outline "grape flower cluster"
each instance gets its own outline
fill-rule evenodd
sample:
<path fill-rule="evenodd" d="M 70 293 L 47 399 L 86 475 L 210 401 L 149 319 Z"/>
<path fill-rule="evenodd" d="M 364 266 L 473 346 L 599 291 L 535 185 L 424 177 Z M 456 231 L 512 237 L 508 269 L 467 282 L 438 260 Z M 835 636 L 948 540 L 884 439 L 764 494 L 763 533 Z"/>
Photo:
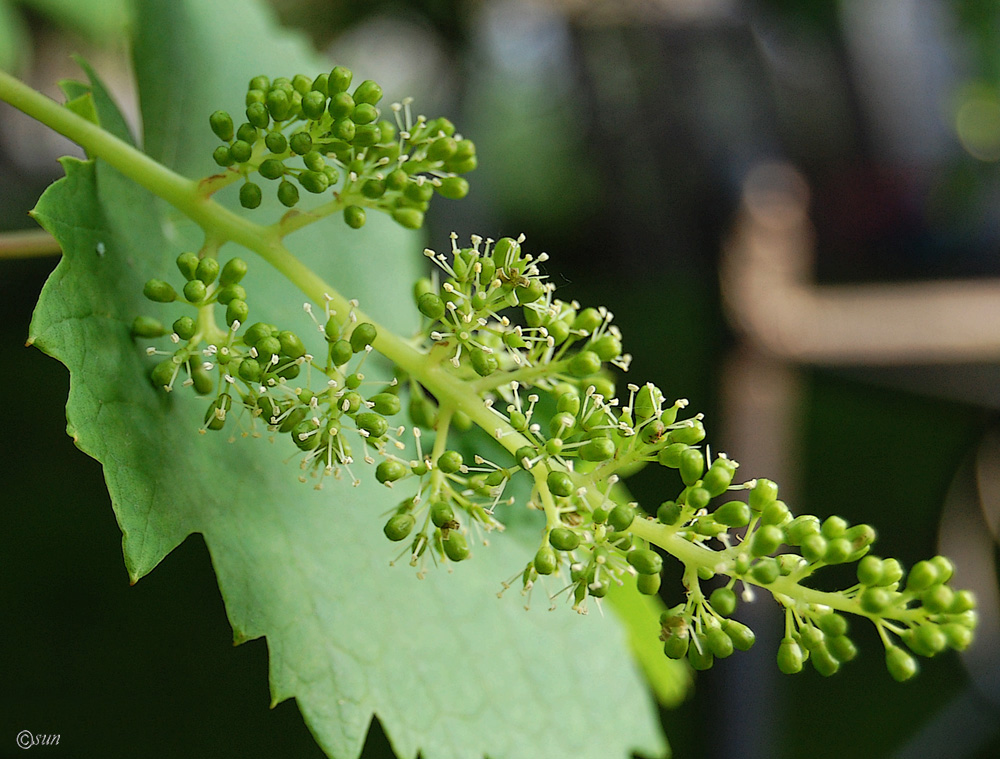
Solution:
<path fill-rule="evenodd" d="M 294 331 L 263 322 L 249 323 L 246 292 L 241 284 L 247 265 L 240 258 L 220 266 L 209 244 L 200 253 L 184 252 L 176 259 L 184 282 L 181 293 L 166 281 L 149 280 L 144 294 L 155 303 L 181 302 L 194 309 L 169 327 L 149 316 L 136 317 L 132 333 L 141 338 L 169 338 L 170 350 L 148 348 L 160 361 L 152 368 L 153 383 L 169 392 L 179 384 L 211 397 L 204 416 L 203 433 L 229 428 L 248 436 L 287 435 L 300 460 L 301 480 L 321 486 L 328 475 L 358 484 L 368 467 L 378 482 L 402 495 L 382 528 L 423 575 L 429 563 L 454 563 L 470 558 L 473 544 L 502 529 L 504 512 L 515 504 L 509 485 L 516 477 L 531 486 L 524 505 L 544 513 L 545 522 L 534 557 L 503 586 L 518 584 L 529 595 L 539 585 L 553 602 L 565 595 L 573 609 L 584 614 L 617 586 L 634 583 L 640 594 L 655 595 L 660 591 L 664 554 L 682 562 L 686 601 L 664 612 L 657 630 L 666 656 L 687 660 L 696 670 L 754 645 L 754 632 L 733 616 L 739 606 L 766 590 L 786 616 L 777 666 L 787 674 L 801 671 L 807 661 L 824 676 L 853 659 L 848 616 L 867 617 L 875 626 L 886 650 L 886 665 L 894 679 L 908 680 L 918 669 L 914 654 L 925 657 L 966 649 L 977 623 L 974 596 L 950 585 L 955 567 L 942 555 L 916 563 L 907 575 L 897 560 L 871 554 L 876 532 L 868 525 L 793 513 L 767 478 L 740 479 L 738 463 L 723 454 L 712 454 L 701 415 L 689 415 L 685 399 L 669 401 L 655 384 L 627 384 L 619 394 L 613 369 L 627 371 L 631 359 L 608 310 L 555 298 L 555 289 L 540 266 L 547 256 L 525 252 L 524 239 L 472 237 L 466 247 L 452 234 L 450 252 L 424 251 L 435 271 L 414 285 L 414 304 L 423 321 L 415 341 L 417 359 L 399 363 L 390 382 L 366 381 L 363 369 L 369 353 L 384 348 L 385 338 L 354 302 L 339 315 L 329 300 L 304 306 L 324 349 L 314 356 Z M 377 121 L 378 86 L 367 81 L 347 96 L 350 75 L 344 68 L 313 80 L 251 80 L 245 123 L 216 162 L 281 180 L 279 196 L 293 179 L 308 190 L 317 177 L 347 172 L 339 197 L 362 198 L 407 226 L 400 213 L 419 212 L 420 222 L 430 194 L 412 188 L 433 188 L 448 196 L 464 181 L 455 175 L 475 166 L 475 159 L 444 119 L 412 121 L 408 109 L 398 131 Z M 649 514 L 625 496 L 618 481 L 636 468 L 650 465 L 673 471 L 665 478 L 676 491 Z M 499 443 L 498 453 L 464 453 L 448 445 L 450 429 L 467 430 L 474 423 Z M 857 583 L 841 591 L 820 591 L 809 580 L 827 565 L 856 564 Z M 216 135 L 231 141 L 229 116 L 212 115 Z M 306 169 L 287 168 L 288 156 L 303 155 Z M 286 142 L 281 130 L 298 120 L 304 123 Z M 314 153 L 335 165 L 309 165 Z M 274 120 L 265 138 L 266 154 L 256 138 Z M 351 202 L 340 206 L 350 225 Z M 222 308 L 226 329 L 215 324 Z"/>

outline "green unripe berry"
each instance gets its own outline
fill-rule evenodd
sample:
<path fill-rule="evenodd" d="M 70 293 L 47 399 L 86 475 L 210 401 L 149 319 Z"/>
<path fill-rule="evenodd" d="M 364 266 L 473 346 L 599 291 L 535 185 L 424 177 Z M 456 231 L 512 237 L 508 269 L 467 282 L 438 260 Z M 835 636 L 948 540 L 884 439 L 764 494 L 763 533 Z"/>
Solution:
<path fill-rule="evenodd" d="M 400 207 L 393 210 L 392 217 L 396 222 L 405 228 L 412 229 L 418 229 L 423 225 L 424 217 L 424 212 L 411 208 Z"/>
<path fill-rule="evenodd" d="M 299 200 L 299 193 L 297 188 L 293 183 L 286 181 L 282 181 L 279 185 L 277 195 L 280 202 L 285 206 L 290 208 L 295 206 Z"/>
<path fill-rule="evenodd" d="M 553 548 L 562 551 L 571 551 L 580 546 L 580 539 L 579 535 L 569 528 L 561 527 L 556 527 L 549 534 L 549 541 Z"/>
<path fill-rule="evenodd" d="M 371 80 L 365 80 L 355 89 L 353 98 L 356 103 L 362 103 L 374 105 L 378 103 L 383 97 L 383 92 L 381 87 L 375 82 Z"/>
<path fill-rule="evenodd" d="M 377 332 L 375 326 L 368 322 L 362 322 L 357 325 L 352 332 L 350 338 L 350 345 L 354 353 L 358 353 L 364 350 L 368 346 L 374 343 L 377 337 Z"/>
<path fill-rule="evenodd" d="M 661 578 L 660 574 L 641 574 L 637 576 L 637 589 L 639 593 L 652 596 L 658 593 L 661 583 Z"/>
<path fill-rule="evenodd" d="M 410 514 L 396 514 L 390 518 L 384 527 L 383 530 L 387 538 L 392 541 L 398 542 L 406 539 L 412 531 L 415 525 L 415 518 Z"/>
<path fill-rule="evenodd" d="M 241 281 L 246 274 L 247 270 L 247 264 L 242 258 L 231 258 L 223 267 L 219 277 L 220 285 L 227 286 L 237 284 Z"/>
<path fill-rule="evenodd" d="M 407 474 L 407 467 L 402 463 L 394 459 L 385 459 L 379 463 L 376 469 L 376 478 L 380 483 L 387 484 L 400 480 Z"/>
<path fill-rule="evenodd" d="M 743 527 L 748 525 L 751 517 L 750 510 L 746 503 L 739 501 L 730 501 L 720 506 L 714 511 L 713 516 L 716 521 L 728 527 Z"/>
<path fill-rule="evenodd" d="M 168 283 L 162 280 L 152 279 L 146 282 L 143 289 L 143 293 L 146 298 L 155 302 L 168 303 L 176 300 L 177 294 L 173 287 Z"/>
<path fill-rule="evenodd" d="M 579 458 L 585 461 L 598 462 L 606 461 L 614 457 L 616 451 L 616 447 L 614 441 L 606 437 L 597 437 L 590 440 L 578 449 L 578 454 Z"/>
<path fill-rule="evenodd" d="M 368 432 L 370 437 L 375 438 L 379 438 L 386 434 L 388 430 L 388 423 L 384 417 L 374 412 L 361 412 L 354 418 L 358 429 Z"/>
<path fill-rule="evenodd" d="M 187 281 L 184 286 L 183 291 L 184 296 L 187 301 L 193 304 L 201 303 L 206 298 L 207 290 L 205 283 L 198 279 Z"/>
<path fill-rule="evenodd" d="M 636 517 L 635 507 L 630 504 L 619 504 L 610 512 L 607 522 L 615 531 L 624 531 L 630 527 Z"/>
<path fill-rule="evenodd" d="M 239 193 L 239 198 L 241 205 L 245 208 L 252 209 L 257 208 L 261 204 L 262 198 L 261 188 L 256 184 L 252 182 L 247 182 L 241 186 Z"/>
<path fill-rule="evenodd" d="M 683 481 L 685 485 L 691 486 L 700 479 L 704 470 L 704 454 L 699 450 L 690 448 L 681 452 L 679 469 Z"/>
<path fill-rule="evenodd" d="M 350 227 L 354 229 L 359 229 L 364 226 L 366 219 L 366 211 L 361 207 L 356 205 L 352 205 L 345 208 L 343 212 L 345 223 Z"/>
<path fill-rule="evenodd" d="M 247 304 L 244 300 L 234 299 L 227 304 L 226 315 L 226 323 L 231 326 L 236 322 L 244 323 L 248 317 L 249 309 Z"/>
<path fill-rule="evenodd" d="M 594 374 L 600 371 L 602 363 L 600 357 L 593 351 L 589 350 L 585 350 L 578 353 L 570 360 L 569 367 L 569 372 L 574 376 L 583 378 Z"/>
<path fill-rule="evenodd" d="M 886 666 L 891 676 L 898 682 L 903 682 L 910 679 L 918 673 L 918 666 L 916 660 L 900 647 L 896 646 L 889 646 L 886 650 Z"/>
<path fill-rule="evenodd" d="M 662 570 L 662 557 L 657 553 L 649 549 L 636 549 L 626 554 L 626 558 L 629 564 L 636 569 L 639 574 L 648 575 L 659 574 Z"/>
<path fill-rule="evenodd" d="M 232 140 L 234 132 L 234 125 L 232 119 L 228 113 L 221 110 L 212 113 L 209 118 L 211 128 L 213 132 L 219 139 L 227 142 Z"/>
<path fill-rule="evenodd" d="M 572 480 L 567 472 L 552 470 L 547 476 L 546 482 L 549 490 L 553 495 L 565 497 L 570 496 L 574 491 L 574 485 Z"/>
<path fill-rule="evenodd" d="M 752 511 L 759 514 L 764 508 L 777 499 L 778 487 L 773 481 L 763 478 L 759 478 L 750 493 L 749 500 L 749 505 Z"/>
<path fill-rule="evenodd" d="M 173 331 L 183 340 L 189 340 L 194 337 L 197 330 L 197 323 L 191 316 L 184 316 L 177 319 L 172 325 Z"/>
<path fill-rule="evenodd" d="M 235 161 L 229 146 L 219 145 L 213 152 L 213 160 L 221 167 L 225 168 L 231 166 Z"/>
<path fill-rule="evenodd" d="M 444 198 L 458 200 L 467 196 L 470 188 L 468 181 L 460 177 L 446 177 L 440 180 L 440 184 L 436 186 L 437 193 Z"/>
<path fill-rule="evenodd" d="M 443 546 L 445 554 L 451 561 L 458 562 L 468 559 L 471 553 L 464 535 L 459 530 L 449 530 L 448 535 L 443 542 Z"/>
<path fill-rule="evenodd" d="M 709 598 L 709 602 L 716 612 L 725 617 L 731 616 L 735 610 L 737 603 L 737 597 L 735 593 L 731 588 L 725 587 L 715 588 Z"/>
<path fill-rule="evenodd" d="M 538 574 L 543 575 L 550 575 L 554 573 L 558 566 L 557 555 L 551 546 L 541 546 L 537 552 L 533 561 L 533 565 Z"/>
<path fill-rule="evenodd" d="M 794 639 L 789 637 L 784 637 L 780 643 L 777 655 L 777 663 L 781 672 L 785 674 L 795 674 L 801 672 L 804 659 L 802 649 Z"/>
<path fill-rule="evenodd" d="M 151 317 L 143 316 L 137 316 L 133 321 L 130 332 L 133 337 L 148 338 L 157 338 L 166 335 L 168 331 L 160 321 Z"/>

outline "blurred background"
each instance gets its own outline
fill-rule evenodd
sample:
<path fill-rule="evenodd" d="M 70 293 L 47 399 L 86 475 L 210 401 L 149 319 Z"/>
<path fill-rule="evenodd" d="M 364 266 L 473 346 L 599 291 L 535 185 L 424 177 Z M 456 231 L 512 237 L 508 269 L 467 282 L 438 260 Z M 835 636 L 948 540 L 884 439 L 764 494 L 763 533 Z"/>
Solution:
<path fill-rule="evenodd" d="M 275 14 L 341 63 L 382 82 L 390 99 L 412 93 L 422 111 L 446 113 L 477 145 L 481 163 L 466 201 L 437 201 L 429 216 L 429 244 L 443 245 L 449 232 L 526 236 L 529 250 L 548 252 L 560 297 L 611 308 L 634 358 L 629 381 L 651 381 L 705 413 L 711 441 L 755 474 L 777 479 L 793 511 L 873 523 L 882 534 L 877 550 L 909 565 L 940 550 L 957 560 L 957 585 L 975 588 L 983 604 L 981 635 L 973 650 L 925 661 L 921 677 L 900 686 L 884 672 L 877 636 L 856 623 L 861 659 L 828 681 L 812 671 L 782 677 L 773 664 L 781 616 L 764 603 L 741 607 L 760 633 L 757 648 L 700 674 L 690 700 L 662 717 L 676 757 L 1000 757 L 1000 672 L 995 559 L 1000 513 L 1000 165 L 1000 4 L 986 0 L 352 0 L 273 0 Z M 267 713 L 266 647 L 260 640 L 235 649 L 204 545 L 195 535 L 137 587 L 128 588 L 119 536 L 97 463 L 78 453 L 64 433 L 67 374 L 61 365 L 23 345 L 34 301 L 55 258 L 0 260 L 0 354 L 8 360 L 0 382 L 5 411 L 1 440 L 7 509 L 1 539 L 0 756 L 14 755 L 18 730 L 63 734 L 67 744 L 47 751 L 77 756 L 320 756 L 290 701 Z M 128 71 L 126 0 L 0 0 L 0 65 L 52 94 L 58 78 L 80 76 L 68 56 L 81 52 L 114 88 L 127 113 L 138 119 Z M 0 232 L 31 228 L 27 213 L 45 186 L 62 174 L 54 158 L 76 149 L 0 107 Z M 664 497 L 651 470 L 629 481 L 637 499 L 653 509 Z M 376 724 L 365 753 L 385 757 L 387 745 Z"/>

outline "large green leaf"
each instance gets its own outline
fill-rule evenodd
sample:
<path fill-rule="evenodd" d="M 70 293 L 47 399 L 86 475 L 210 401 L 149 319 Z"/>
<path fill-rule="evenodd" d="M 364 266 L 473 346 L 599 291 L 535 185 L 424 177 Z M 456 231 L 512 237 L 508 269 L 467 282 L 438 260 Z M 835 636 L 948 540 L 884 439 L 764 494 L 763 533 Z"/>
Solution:
<path fill-rule="evenodd" d="M 237 642 L 267 636 L 274 701 L 294 697 L 321 746 L 333 757 L 356 757 L 375 713 L 400 757 L 428 757 L 614 757 L 636 750 L 655 755 L 665 750 L 650 697 L 635 670 L 617 623 L 594 613 L 583 619 L 564 610 L 549 614 L 545 598 L 525 613 L 516 594 L 498 601 L 494 590 L 528 558 L 520 542 L 499 537 L 452 572 L 433 571 L 420 582 L 408 567 L 389 567 L 392 550 L 381 534 L 382 514 L 404 495 L 377 485 L 370 475 L 359 488 L 333 481 L 321 492 L 299 483 L 283 443 L 197 433 L 206 402 L 181 391 L 166 397 L 143 379 L 149 360 L 129 336 L 129 323 L 140 312 L 170 320 L 179 312 L 171 306 L 153 306 L 141 298 L 142 283 L 151 276 L 168 277 L 177 252 L 200 244 L 189 225 L 105 164 L 65 159 L 67 177 L 48 189 L 34 215 L 59 241 L 65 254 L 42 293 L 31 328 L 31 340 L 71 369 L 68 428 L 81 449 L 101 461 L 123 537 L 126 565 L 134 582 L 147 573 L 191 532 L 204 534 Z M 299 44 L 279 36 L 257 7 L 247 2 L 142 2 L 136 51 L 149 149 L 192 174 L 209 171 L 206 112 L 235 99 L 249 76 L 261 70 L 273 74 L 313 68 Z M 374 219 L 359 235 L 334 222 L 296 238 L 297 249 L 317 271 L 389 323 L 405 329 L 418 239 Z M 247 283 L 252 316 L 302 329 L 301 297 L 262 263 L 252 263 Z M 115 127 L 102 89 L 94 86 L 95 109 L 106 127 Z"/>

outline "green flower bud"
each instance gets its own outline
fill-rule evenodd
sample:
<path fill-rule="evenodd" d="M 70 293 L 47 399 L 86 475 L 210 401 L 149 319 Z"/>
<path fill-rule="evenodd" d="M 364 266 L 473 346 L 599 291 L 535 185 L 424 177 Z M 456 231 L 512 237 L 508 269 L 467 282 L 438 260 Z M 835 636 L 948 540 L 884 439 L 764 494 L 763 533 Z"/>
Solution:
<path fill-rule="evenodd" d="M 780 643 L 777 655 L 777 661 L 780 671 L 786 674 L 795 674 L 801 672 L 804 660 L 803 653 L 800 646 L 793 638 L 785 637 Z"/>
<path fill-rule="evenodd" d="M 207 290 L 205 283 L 198 279 L 187 282 L 184 286 L 183 291 L 185 299 L 192 304 L 199 304 L 206 298 Z"/>
<path fill-rule="evenodd" d="M 820 523 L 817 517 L 810 515 L 802 515 L 794 519 L 784 526 L 786 537 L 786 542 L 790 545 L 800 546 L 802 542 L 808 535 L 820 533 Z"/>
<path fill-rule="evenodd" d="M 751 574 L 758 583 L 765 585 L 772 583 L 780 576 L 780 566 L 776 559 L 769 557 L 760 560 L 751 568 Z"/>
<path fill-rule="evenodd" d="M 276 122 L 287 120 L 291 107 L 291 100 L 284 90 L 277 89 L 273 89 L 267 93 L 265 104 L 270 117 Z M 266 124 L 260 125 L 255 123 L 255 126 L 266 127 Z M 253 121 L 248 114 L 248 120 Z"/>
<path fill-rule="evenodd" d="M 593 351 L 589 350 L 585 350 L 578 353 L 570 360 L 569 367 L 569 372 L 574 376 L 583 378 L 594 374 L 600 371 L 602 363 L 600 357 Z"/>
<path fill-rule="evenodd" d="M 168 303 L 176 300 L 177 294 L 173 287 L 168 283 L 162 280 L 152 279 L 146 282 L 144 286 L 143 293 L 146 298 L 155 302 Z"/>
<path fill-rule="evenodd" d="M 346 340 L 341 339 L 336 341 L 331 344 L 329 352 L 330 359 L 334 366 L 342 366 L 348 363 L 353 355 L 353 351 L 350 343 Z"/>
<path fill-rule="evenodd" d="M 227 142 L 232 140 L 234 132 L 234 125 L 232 119 L 229 114 L 222 110 L 218 110 L 211 114 L 209 118 L 211 128 L 213 132 L 219 139 Z"/>
<path fill-rule="evenodd" d="M 728 527 L 744 527 L 748 525 L 751 517 L 750 510 L 746 503 L 739 501 L 730 501 L 720 506 L 714 511 L 713 516 L 716 521 Z"/>
<path fill-rule="evenodd" d="M 297 187 L 289 181 L 282 181 L 279 185 L 277 195 L 280 202 L 285 206 L 290 208 L 295 206 L 298 202 L 300 197 Z"/>
<path fill-rule="evenodd" d="M 137 316 L 134 320 L 131 327 L 131 334 L 133 337 L 148 338 L 157 338 L 165 335 L 169 332 L 160 321 L 151 317 L 143 316 Z"/>
<path fill-rule="evenodd" d="M 677 524 L 683 509 L 683 505 L 670 501 L 666 501 L 657 509 L 657 518 L 661 523 L 672 526 Z"/>
<path fill-rule="evenodd" d="M 443 542 L 443 546 L 445 554 L 451 561 L 458 562 L 468 559 L 471 553 L 464 535 L 459 530 L 448 530 L 448 534 Z"/>
<path fill-rule="evenodd" d="M 641 574 L 637 576 L 637 589 L 639 593 L 646 595 L 657 595 L 661 584 L 661 578 L 660 574 Z"/>
<path fill-rule="evenodd" d="M 236 320 L 241 323 L 245 322 L 248 316 L 248 304 L 243 300 L 234 299 L 228 303 L 226 311 L 226 323 L 231 327 Z"/>
<path fill-rule="evenodd" d="M 554 470 L 549 472 L 546 482 L 551 493 L 557 496 L 567 497 L 571 495 L 574 491 L 573 481 L 567 472 Z"/>
<path fill-rule="evenodd" d="M 449 503 L 441 501 L 431 503 L 430 513 L 432 523 L 439 528 L 450 527 L 456 522 L 454 511 Z"/>
<path fill-rule="evenodd" d="M 266 106 L 262 103 L 258 102 L 254 102 L 249 105 L 246 110 L 247 121 L 253 126 L 259 129 L 266 128 L 270 122 L 270 115 Z"/>
<path fill-rule="evenodd" d="M 930 561 L 925 560 L 916 563 L 911 569 L 907 578 L 906 589 L 910 591 L 919 592 L 923 591 L 938 583 L 939 579 L 939 575 L 937 567 Z"/>
<path fill-rule="evenodd" d="M 401 402 L 398 395 L 391 393 L 380 393 L 371 397 L 369 401 L 374 403 L 373 410 L 377 413 L 387 416 L 392 416 L 398 413 L 401 409 Z"/>
<path fill-rule="evenodd" d="M 552 547 L 546 545 L 539 548 L 533 560 L 533 565 L 538 574 L 543 575 L 550 575 L 555 572 L 558 566 L 558 562 L 556 554 Z"/>
<path fill-rule="evenodd" d="M 580 546 L 580 537 L 573 530 L 563 527 L 556 527 L 549 534 L 549 543 L 556 549 L 562 551 L 571 551 Z"/>
<path fill-rule="evenodd" d="M 698 671 L 704 671 L 710 669 L 713 665 L 714 661 L 714 657 L 713 653 L 704 637 L 698 636 L 698 641 L 701 647 L 695 644 L 689 646 L 687 652 L 688 661 L 692 668 Z"/>
<path fill-rule="evenodd" d="M 889 672 L 894 679 L 899 682 L 903 682 L 910 679 L 918 673 L 918 666 L 916 660 L 900 647 L 896 646 L 889 646 L 886 650 L 886 665 Z"/>
<path fill-rule="evenodd" d="M 407 473 L 407 469 L 405 465 L 398 461 L 393 459 L 385 459 L 379 463 L 376 469 L 376 479 L 381 483 L 386 484 L 394 482 L 404 477 Z"/>
<path fill-rule="evenodd" d="M 610 438 L 604 437 L 597 437 L 591 439 L 578 449 L 578 454 L 579 458 L 585 461 L 599 462 L 608 460 L 614 457 L 616 450 L 615 443 Z"/>
<path fill-rule="evenodd" d="M 351 70 L 342 66 L 336 66 L 327 77 L 327 92 L 331 95 L 337 93 L 346 91 L 350 86 L 353 75 Z"/>
<path fill-rule="evenodd" d="M 183 340 L 189 340 L 194 337 L 197 330 L 197 324 L 193 318 L 189 316 L 183 316 L 174 321 L 172 327 L 174 332 Z"/>
<path fill-rule="evenodd" d="M 638 573 L 647 575 L 658 574 L 662 571 L 662 559 L 659 554 L 654 551 L 647 549 L 636 549 L 626 554 L 626 558 L 629 564 L 635 568 Z"/>
<path fill-rule="evenodd" d="M 947 612 L 954 600 L 954 591 L 948 585 L 937 585 L 924 592 L 922 596 L 923 606 L 929 611 L 933 613 L 942 613 Z"/>
<path fill-rule="evenodd" d="M 386 434 L 389 426 L 385 418 L 379 414 L 372 412 L 361 412 L 355 417 L 355 421 L 359 430 L 367 431 L 372 438 L 379 438 Z"/>
<path fill-rule="evenodd" d="M 715 588 L 709 598 L 709 602 L 716 612 L 725 617 L 731 616 L 735 610 L 737 603 L 737 597 L 735 593 L 731 588 L 725 587 Z"/>
<path fill-rule="evenodd" d="M 863 610 L 871 614 L 881 614 L 889 607 L 892 601 L 892 596 L 889 591 L 884 588 L 878 587 L 868 587 L 860 594 L 859 599 L 860 604 Z"/>
<path fill-rule="evenodd" d="M 249 209 L 257 208 L 261 204 L 262 198 L 262 193 L 260 187 L 256 184 L 252 182 L 247 182 L 241 186 L 239 193 L 239 199 L 242 206 Z"/>
<path fill-rule="evenodd" d="M 396 222 L 405 228 L 412 229 L 418 229 L 423 225 L 424 215 L 422 211 L 410 208 L 401 207 L 393 210 L 392 217 Z"/>
<path fill-rule="evenodd" d="M 373 324 L 367 322 L 363 322 L 356 325 L 350 336 L 350 345 L 354 353 L 358 353 L 364 350 L 368 346 L 374 343 L 377 337 L 377 331 Z"/>
<path fill-rule="evenodd" d="M 440 184 L 435 188 L 440 196 L 445 198 L 457 200 L 462 199 L 467 196 L 470 188 L 468 181 L 460 177 L 446 177 L 441 179 Z"/>
<path fill-rule="evenodd" d="M 366 211 L 361 207 L 356 205 L 352 205 L 345 208 L 343 212 L 345 221 L 347 225 L 354 229 L 359 229 L 364 226 L 366 219 Z"/>
<path fill-rule="evenodd" d="M 361 103 L 375 105 L 382 99 L 383 95 L 382 88 L 375 82 L 371 80 L 365 80 L 355 89 L 353 98 L 356 103 Z"/>
<path fill-rule="evenodd" d="M 241 361 L 238 370 L 239 377 L 249 383 L 253 383 L 260 382 L 263 372 L 262 368 L 259 361 L 248 356 Z"/>
<path fill-rule="evenodd" d="M 680 465 L 679 467 L 682 479 L 685 485 L 692 485 L 700 479 L 704 470 L 704 454 L 699 450 L 690 448 L 683 451 L 680 458 Z"/>
<path fill-rule="evenodd" d="M 800 549 L 802 556 L 810 563 L 815 563 L 820 561 L 825 557 L 828 545 L 827 541 L 819 532 L 808 536 L 802 541 Z"/>
<path fill-rule="evenodd" d="M 720 627 L 713 627 L 706 633 L 706 639 L 709 647 L 715 658 L 725 658 L 731 655 L 734 650 L 734 646 L 733 641 L 727 633 Z"/>
<path fill-rule="evenodd" d="M 722 623 L 722 628 L 731 639 L 735 648 L 741 651 L 747 651 L 751 649 L 755 642 L 755 635 L 749 627 L 735 620 L 727 619 Z"/>
<path fill-rule="evenodd" d="M 356 105 L 350 117 L 353 122 L 358 125 L 368 125 L 377 120 L 379 116 L 379 110 L 369 103 L 355 101 Z"/>
<path fill-rule="evenodd" d="M 630 504 L 618 504 L 610 513 L 608 519 L 608 523 L 615 531 L 624 531 L 628 529 L 636 518 L 636 514 L 634 506 Z"/>
<path fill-rule="evenodd" d="M 219 145 L 213 152 L 213 159 L 219 166 L 224 168 L 233 165 L 235 159 L 232 154 L 229 146 Z"/>
<path fill-rule="evenodd" d="M 391 517 L 383 528 L 384 533 L 389 540 L 397 542 L 406 539 L 412 531 L 415 525 L 415 519 L 412 515 L 404 513 L 405 514 L 396 514 Z"/>
<path fill-rule="evenodd" d="M 777 499 L 778 487 L 773 481 L 766 479 L 758 478 L 754 487 L 750 492 L 749 501 L 749 505 L 752 511 L 759 514 L 768 505 Z"/>
<path fill-rule="evenodd" d="M 206 257 L 200 260 L 195 273 L 196 278 L 206 285 L 213 283 L 218 276 L 220 271 L 220 267 L 217 259 L 210 257 Z"/>
<path fill-rule="evenodd" d="M 499 363 L 495 354 L 489 353 L 485 350 L 477 347 L 471 349 L 469 353 L 472 366 L 478 375 L 484 377 L 488 376 L 494 372 L 499 368 Z"/>

